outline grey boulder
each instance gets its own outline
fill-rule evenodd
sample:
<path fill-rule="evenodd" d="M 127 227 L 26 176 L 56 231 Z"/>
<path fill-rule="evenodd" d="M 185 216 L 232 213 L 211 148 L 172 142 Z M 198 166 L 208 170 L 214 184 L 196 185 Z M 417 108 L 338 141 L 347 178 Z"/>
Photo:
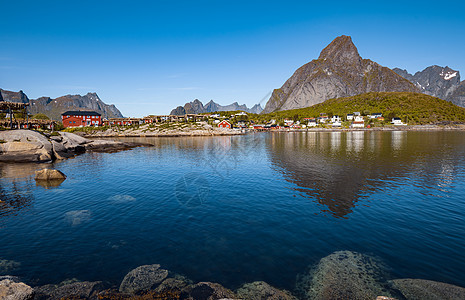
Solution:
<path fill-rule="evenodd" d="M 52 180 L 62 180 L 66 179 L 66 175 L 61 172 L 61 171 L 53 169 L 43 169 L 35 172 L 35 180 L 43 180 L 47 181 Z"/>
<path fill-rule="evenodd" d="M 36 293 L 35 300 L 41 300 L 50 299 L 54 300 L 61 299 L 92 299 L 97 298 L 97 294 L 104 289 L 104 285 L 101 281 L 93 282 L 89 282 L 85 281 L 83 282 L 75 282 L 67 284 L 55 285 L 48 285 L 37 287 L 34 289 Z"/>
<path fill-rule="evenodd" d="M 29 286 L 21 282 L 16 282 L 12 280 L 8 279 L 3 279 L 5 280 L 0 281 L 0 299 L 5 300 L 32 300 L 34 296 L 34 290 Z"/>
<path fill-rule="evenodd" d="M 154 264 L 152 265 L 144 265 L 136 268 L 129 272 L 124 278 L 120 286 L 119 291 L 123 293 L 134 294 L 155 289 L 164 280 L 168 277 L 168 271 L 160 268 L 160 264 Z"/>
<path fill-rule="evenodd" d="M 205 282 L 199 282 L 199 283 L 187 287 L 182 291 L 181 296 L 182 299 L 197 300 L 207 300 L 228 299 L 238 299 L 238 297 L 230 290 L 217 283 Z"/>
<path fill-rule="evenodd" d="M 465 299 L 465 288 L 445 283 L 426 280 L 418 279 L 398 279 L 392 281 L 394 288 L 398 289 L 407 299 L 412 300 L 446 300 Z"/>
<path fill-rule="evenodd" d="M 284 290 L 280 290 L 262 281 L 257 281 L 252 283 L 247 283 L 245 284 L 237 290 L 237 294 L 241 299 L 258 300 L 297 300 L 290 292 Z"/>

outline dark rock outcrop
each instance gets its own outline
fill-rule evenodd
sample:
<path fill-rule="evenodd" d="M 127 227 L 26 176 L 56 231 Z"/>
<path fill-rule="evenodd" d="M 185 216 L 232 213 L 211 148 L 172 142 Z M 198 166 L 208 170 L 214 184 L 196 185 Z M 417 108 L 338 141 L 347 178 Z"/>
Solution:
<path fill-rule="evenodd" d="M 101 281 L 93 282 L 89 282 L 86 281 L 82 282 L 75 282 L 66 284 L 54 285 L 49 285 L 41 286 L 34 288 L 35 294 L 34 300 L 43 300 L 50 299 L 54 300 L 63 299 L 97 299 L 97 294 L 105 288 L 105 286 Z"/>
<path fill-rule="evenodd" d="M 459 287 L 454 285 L 438 282 L 426 280 L 418 279 L 398 279 L 392 281 L 393 287 L 399 290 L 403 295 L 406 299 L 413 300 L 448 300 L 465 299 L 465 288 Z"/>
<path fill-rule="evenodd" d="M 156 264 L 152 265 L 144 265 L 136 268 L 129 272 L 124 278 L 118 290 L 123 293 L 134 294 L 147 291 L 152 290 L 158 287 L 168 276 L 168 271 L 160 268 L 160 264 Z"/>
<path fill-rule="evenodd" d="M 327 47 L 323 49 L 318 59 L 312 61 L 299 68 L 284 84 L 280 89 L 274 90 L 262 113 L 308 107 L 332 98 L 347 97 L 369 92 L 416 92 L 420 91 L 413 84 L 390 69 L 382 66 L 368 59 L 361 59 L 357 49 L 349 36 L 340 36 L 331 42 Z"/>
<path fill-rule="evenodd" d="M 380 262 L 373 258 L 359 253 L 348 251 L 339 251 L 321 259 L 317 266 L 312 269 L 306 274 L 299 277 L 297 285 L 297 289 L 303 299 L 348 299 L 361 300 L 365 299 L 369 300 L 376 299 L 378 296 L 395 297 L 396 291 L 391 289 L 386 279 L 384 268 Z"/>
<path fill-rule="evenodd" d="M 181 295 L 181 299 L 198 300 L 207 300 L 228 299 L 237 299 L 237 296 L 230 290 L 217 283 L 207 282 L 201 282 L 194 285 L 189 286 L 182 291 Z"/>
<path fill-rule="evenodd" d="M 259 113 L 263 110 L 259 104 L 254 105 L 250 110 L 246 105 L 240 105 L 236 102 L 229 105 L 223 106 L 216 103 L 212 100 L 207 103 L 208 104 L 203 105 L 202 102 L 196 99 L 194 101 L 186 103 L 184 106 L 179 106 L 171 111 L 170 115 L 175 115 L 196 114 L 213 112 L 224 111 L 243 111 L 251 113 Z"/>

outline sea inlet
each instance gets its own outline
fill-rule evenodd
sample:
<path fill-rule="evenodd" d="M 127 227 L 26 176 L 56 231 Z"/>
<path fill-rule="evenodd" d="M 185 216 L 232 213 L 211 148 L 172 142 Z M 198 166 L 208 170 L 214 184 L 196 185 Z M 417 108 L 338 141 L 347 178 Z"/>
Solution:
<path fill-rule="evenodd" d="M 151 145 L 117 153 L 86 153 L 75 158 L 48 164 L 2 164 L 0 169 L 0 275 L 15 275 L 32 285 L 56 283 L 73 278 L 90 281 L 102 280 L 117 285 L 129 271 L 141 265 L 156 264 L 194 280 L 217 282 L 233 290 L 245 282 L 262 280 L 277 287 L 293 291 L 297 276 L 326 256 L 336 251 L 349 250 L 377 257 L 389 266 L 392 278 L 420 278 L 465 286 L 465 237 L 465 132 L 455 131 L 415 132 L 304 132 L 256 133 L 240 136 L 124 139 Z M 59 186 L 39 186 L 34 180 L 34 172 L 45 167 L 57 168 L 69 177 Z"/>

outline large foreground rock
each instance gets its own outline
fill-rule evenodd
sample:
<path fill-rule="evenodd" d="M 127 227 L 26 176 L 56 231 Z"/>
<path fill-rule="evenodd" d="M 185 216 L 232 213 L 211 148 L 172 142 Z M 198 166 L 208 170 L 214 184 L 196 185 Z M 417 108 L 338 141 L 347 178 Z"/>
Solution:
<path fill-rule="evenodd" d="M 375 299 L 379 296 L 395 297 L 396 292 L 392 290 L 386 280 L 386 274 L 380 262 L 373 258 L 359 253 L 348 251 L 338 251 L 320 260 L 319 264 L 307 273 L 299 277 L 297 288 L 303 299 L 338 299 L 371 300 Z"/>
<path fill-rule="evenodd" d="M 130 271 L 124 278 L 120 286 L 119 291 L 125 293 L 132 294 L 136 294 L 142 292 L 151 290 L 156 288 L 163 280 L 167 278 L 168 274 L 168 270 L 160 269 L 160 264 L 155 264 L 151 265 L 144 265 Z"/>
<path fill-rule="evenodd" d="M 240 299 L 257 300 L 298 300 L 290 294 L 290 292 L 277 289 L 262 281 L 256 281 L 258 282 L 249 283 L 245 284 L 237 290 L 237 294 Z"/>
<path fill-rule="evenodd" d="M 460 287 L 450 284 L 426 280 L 418 279 L 398 279 L 392 281 L 394 288 L 398 289 L 407 299 L 412 300 L 448 300 L 465 299 L 465 288 Z"/>
<path fill-rule="evenodd" d="M 0 132 L 0 161 L 5 162 L 42 162 L 51 161 L 53 157 L 52 145 L 48 138 L 37 132 L 29 130 L 8 130 Z"/>
<path fill-rule="evenodd" d="M 97 294 L 104 289 L 104 285 L 101 281 L 95 282 L 89 282 L 86 281 L 82 282 L 76 282 L 67 284 L 57 285 L 48 285 L 36 287 L 35 290 L 36 294 L 34 300 L 41 300 L 50 299 L 54 300 L 63 299 L 97 299 Z"/>
<path fill-rule="evenodd" d="M 15 282 L 9 279 L 4 280 L 0 281 L 0 299 L 5 300 L 32 300 L 34 296 L 34 290 L 29 286 L 23 283 L 19 282 Z"/>

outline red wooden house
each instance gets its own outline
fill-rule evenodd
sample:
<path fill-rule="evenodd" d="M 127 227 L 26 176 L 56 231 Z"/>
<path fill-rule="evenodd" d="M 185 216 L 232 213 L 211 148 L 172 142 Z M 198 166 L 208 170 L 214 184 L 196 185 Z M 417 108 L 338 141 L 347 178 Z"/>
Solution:
<path fill-rule="evenodd" d="M 102 123 L 101 114 L 93 111 L 67 111 L 61 115 L 62 121 L 64 127 L 74 127 L 95 126 L 100 126 Z"/>
<path fill-rule="evenodd" d="M 222 121 L 218 124 L 219 129 L 220 128 L 227 128 L 231 129 L 232 127 L 231 123 L 227 122 L 229 121 L 224 120 Z"/>

